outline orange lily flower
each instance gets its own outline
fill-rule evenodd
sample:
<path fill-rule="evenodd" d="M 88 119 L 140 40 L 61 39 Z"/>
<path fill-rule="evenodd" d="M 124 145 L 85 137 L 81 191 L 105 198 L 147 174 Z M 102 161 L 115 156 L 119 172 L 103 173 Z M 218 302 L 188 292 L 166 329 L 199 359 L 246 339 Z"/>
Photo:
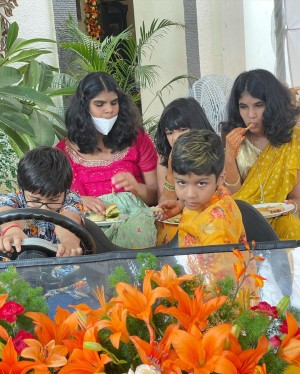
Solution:
<path fill-rule="evenodd" d="M 245 267 L 244 263 L 240 262 L 238 262 L 234 264 L 234 270 L 236 278 L 237 283 L 238 282 L 240 278 L 245 272 Z"/>
<path fill-rule="evenodd" d="M 47 368 L 43 364 L 36 362 L 28 361 L 26 360 L 18 361 L 18 356 L 16 351 L 12 342 L 11 336 L 8 340 L 7 344 L 3 347 L 2 352 L 2 360 L 0 363 L 0 372 L 2 373 L 17 374 L 21 374 L 29 372 L 30 370 L 37 369 L 43 370 L 44 369 L 43 373 L 47 372 Z"/>
<path fill-rule="evenodd" d="M 192 280 L 195 278 L 193 275 L 189 274 L 184 275 L 180 277 L 177 277 L 177 275 L 173 269 L 174 268 L 170 267 L 168 264 L 165 264 L 160 271 L 153 272 L 152 279 L 158 286 L 163 287 L 170 289 L 172 285 L 179 285 L 184 281 L 188 280 Z"/>
<path fill-rule="evenodd" d="M 265 282 L 263 281 L 267 279 L 257 274 L 249 274 L 249 276 L 255 279 L 255 286 L 258 287 L 263 287 L 264 283 Z"/>
<path fill-rule="evenodd" d="M 105 299 L 104 287 L 102 285 L 101 290 L 98 286 L 95 292 L 95 294 L 100 304 L 100 308 L 96 309 L 94 309 L 85 304 L 71 305 L 74 308 L 78 311 L 79 311 L 88 316 L 86 323 L 87 327 L 91 326 L 96 322 L 103 316 L 107 314 L 108 311 L 111 307 L 111 303 L 107 303 Z"/>
<path fill-rule="evenodd" d="M 67 348 L 61 345 L 55 345 L 54 340 L 50 341 L 45 347 L 38 341 L 34 339 L 24 339 L 24 342 L 29 346 L 22 350 L 21 356 L 27 358 L 34 360 L 36 362 L 43 363 L 47 367 L 54 367 L 52 368 L 64 366 L 67 362 L 66 356 L 68 352 Z"/>
<path fill-rule="evenodd" d="M 300 334 L 297 334 L 299 328 L 298 323 L 291 313 L 286 312 L 286 316 L 288 331 L 287 335 L 283 339 L 279 348 L 278 353 L 281 359 L 287 362 L 296 364 L 296 365 L 300 366 Z"/>
<path fill-rule="evenodd" d="M 171 342 L 180 359 L 175 361 L 182 370 L 196 374 L 206 374 L 214 372 L 225 374 L 235 374 L 236 370 L 233 364 L 229 360 L 222 356 L 225 339 L 230 335 L 231 325 L 227 324 L 223 324 L 211 328 L 204 334 L 194 325 L 189 332 L 181 330 L 174 331 L 171 336 Z"/>
<path fill-rule="evenodd" d="M 37 312 L 29 312 L 25 313 L 26 316 L 32 319 L 35 324 L 35 332 L 38 338 L 42 345 L 47 345 L 50 341 L 54 340 L 56 344 L 64 344 L 64 339 L 72 338 L 72 334 L 77 330 L 78 326 L 78 320 L 76 314 L 68 311 L 58 306 L 56 313 L 54 321 L 44 314 Z"/>
<path fill-rule="evenodd" d="M 170 363 L 174 363 L 178 357 L 174 350 L 170 350 L 171 342 L 170 337 L 173 331 L 177 330 L 179 326 L 175 324 L 168 326 L 164 335 L 163 339 L 159 342 L 152 340 L 149 343 L 141 339 L 137 336 L 131 336 L 130 339 L 135 346 L 139 354 L 140 359 L 143 363 L 148 365 L 152 365 L 161 370 L 165 374 L 177 374 L 177 372 L 181 374 L 180 368 L 175 365 L 170 365 Z"/>
<path fill-rule="evenodd" d="M 101 373 L 106 371 L 104 365 L 113 360 L 106 354 L 101 354 L 99 355 L 98 351 L 89 349 L 84 347 L 81 349 L 74 349 L 69 359 L 67 364 L 58 372 L 61 374 L 72 374 L 77 373 L 84 374 L 88 374 Z M 92 327 L 85 332 L 84 338 L 84 342 L 88 343 L 91 342 L 93 343 L 99 340 L 96 333 L 96 328 Z"/>
<path fill-rule="evenodd" d="M 146 273 L 143 284 L 143 292 L 139 291 L 136 286 L 132 286 L 128 284 L 121 282 L 117 283 L 115 288 L 118 294 L 118 297 L 111 299 L 112 302 L 121 304 L 126 310 L 127 308 L 129 314 L 134 317 L 143 320 L 147 324 L 149 331 L 150 335 L 154 334 L 150 325 L 150 321 L 152 318 L 152 307 L 155 302 L 157 298 L 167 298 L 171 296 L 170 291 L 163 287 L 158 287 L 152 290 L 151 285 L 151 278 L 154 272 L 153 270 L 147 270 Z"/>
<path fill-rule="evenodd" d="M 195 324 L 202 330 L 204 330 L 207 324 L 207 320 L 210 314 L 214 312 L 223 305 L 227 298 L 226 296 L 219 296 L 210 300 L 206 302 L 203 301 L 204 293 L 203 286 L 200 286 L 196 289 L 194 298 L 190 298 L 186 292 L 181 288 L 177 286 L 172 286 L 172 293 L 175 298 L 178 302 L 178 306 L 166 308 L 164 305 L 160 305 L 156 308 L 155 313 L 162 313 L 169 314 L 177 318 L 180 323 L 184 329 L 188 331 L 191 325 Z"/>
<path fill-rule="evenodd" d="M 235 249 L 231 252 L 243 263 L 247 262 L 245 260 L 245 259 L 242 254 L 240 250 L 236 249 Z"/>
<path fill-rule="evenodd" d="M 84 374 L 105 373 L 105 366 L 108 362 L 112 361 L 107 354 L 101 354 L 99 355 L 97 351 L 94 351 L 83 348 L 83 350 L 77 349 L 74 350 L 69 359 L 67 364 L 58 372 L 61 374 L 72 374 L 77 373 Z"/>
<path fill-rule="evenodd" d="M 107 328 L 114 333 L 109 336 L 113 346 L 118 350 L 120 341 L 126 344 L 130 341 L 129 337 L 130 337 L 127 327 L 126 323 L 127 319 L 127 310 L 123 308 L 120 304 L 117 304 L 108 312 L 109 320 L 105 319 L 97 322 L 95 325 L 99 330 Z"/>
<path fill-rule="evenodd" d="M 253 373 L 259 361 L 264 354 L 268 351 L 268 347 L 269 343 L 267 338 L 263 335 L 259 340 L 256 349 L 248 349 L 243 351 L 239 343 L 237 338 L 232 334 L 227 338 L 230 342 L 230 349 L 223 352 L 223 356 L 230 360 L 237 370 L 238 374 L 246 374 Z"/>

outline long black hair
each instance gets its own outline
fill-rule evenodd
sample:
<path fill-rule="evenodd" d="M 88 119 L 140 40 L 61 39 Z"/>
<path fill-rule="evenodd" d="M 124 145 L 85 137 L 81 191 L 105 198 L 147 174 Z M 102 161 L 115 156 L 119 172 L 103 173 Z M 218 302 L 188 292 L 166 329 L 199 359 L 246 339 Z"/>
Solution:
<path fill-rule="evenodd" d="M 256 69 L 241 73 L 236 79 L 233 85 L 228 103 L 228 121 L 221 123 L 222 128 L 222 132 L 226 134 L 236 127 L 245 127 L 245 125 L 239 111 L 239 100 L 244 93 L 248 93 L 253 97 L 259 99 L 265 103 L 265 110 L 263 114 L 263 126 L 265 135 L 272 145 L 277 146 L 290 142 L 292 136 L 293 128 L 296 124 L 296 118 L 299 113 L 299 109 L 292 105 L 289 89 L 278 80 L 273 74 L 266 70 L 262 69 Z"/>
<path fill-rule="evenodd" d="M 88 74 L 83 78 L 79 82 L 76 93 L 72 98 L 69 106 L 66 112 L 65 121 L 68 133 L 68 139 L 79 147 L 79 151 L 85 154 L 92 153 L 98 149 L 97 144 L 97 133 L 91 117 L 89 109 L 91 100 L 103 91 L 117 93 L 119 104 L 119 111 L 117 120 L 109 134 L 103 137 L 104 145 L 109 148 L 114 152 L 122 150 L 130 146 L 136 138 L 140 129 L 143 129 L 140 115 L 136 106 L 133 102 L 130 97 L 121 91 L 118 85 L 112 76 L 103 72 L 93 72 Z"/>
<path fill-rule="evenodd" d="M 155 135 L 154 140 L 158 154 L 161 156 L 161 165 L 167 166 L 171 148 L 166 135 L 166 129 L 170 130 L 174 130 L 182 128 L 197 129 L 205 129 L 214 132 L 214 130 L 210 124 L 200 104 L 192 97 L 183 98 L 175 99 L 165 107 L 158 123 Z"/>

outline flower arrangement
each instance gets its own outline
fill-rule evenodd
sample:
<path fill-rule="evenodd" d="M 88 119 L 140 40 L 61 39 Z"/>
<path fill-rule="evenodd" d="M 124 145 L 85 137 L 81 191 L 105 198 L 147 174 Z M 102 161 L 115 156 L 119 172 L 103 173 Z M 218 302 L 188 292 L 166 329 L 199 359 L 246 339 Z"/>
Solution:
<path fill-rule="evenodd" d="M 85 4 L 85 17 L 86 15 L 85 21 L 88 35 L 92 37 L 94 39 L 99 39 L 100 34 L 101 32 L 101 28 L 99 20 L 99 13 L 96 0 L 84 0 Z"/>
<path fill-rule="evenodd" d="M 234 263 L 235 279 L 225 278 L 208 287 L 200 276 L 177 274 L 175 269 L 166 264 L 160 270 L 156 270 L 158 260 L 151 254 L 140 254 L 140 270 L 136 273 L 134 286 L 128 282 L 129 277 L 124 268 L 118 267 L 109 279 L 110 285 L 114 290 L 114 295 L 106 301 L 103 287 L 95 290 L 100 306 L 97 310 L 85 304 L 74 305 L 75 312 L 70 312 L 58 306 L 54 321 L 41 311 L 26 311 L 22 303 L 10 300 L 10 294 L 3 294 L 0 298 L 0 372 L 7 373 L 128 373 L 132 374 L 229 373 L 251 374 L 282 373 L 291 364 L 300 367 L 300 330 L 297 320 L 300 311 L 289 308 L 289 297 L 285 296 L 275 307 L 265 302 L 259 302 L 257 288 L 263 286 L 265 279 L 259 275 L 248 271 L 250 263 L 263 260 L 248 248 L 246 257 L 238 250 L 233 250 L 238 262 Z M 16 325 L 22 315 L 35 323 L 34 334 L 29 336 L 23 333 L 9 330 L 9 325 Z M 254 287 L 245 286 L 245 279 L 253 279 Z M 19 348 L 15 341 L 16 333 L 22 344 Z"/>

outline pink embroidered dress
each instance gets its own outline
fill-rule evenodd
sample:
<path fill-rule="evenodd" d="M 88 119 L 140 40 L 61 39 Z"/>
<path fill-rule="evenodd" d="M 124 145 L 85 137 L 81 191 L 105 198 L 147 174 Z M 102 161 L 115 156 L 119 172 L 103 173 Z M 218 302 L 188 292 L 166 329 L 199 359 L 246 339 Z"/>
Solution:
<path fill-rule="evenodd" d="M 131 146 L 121 151 L 112 154 L 109 160 L 87 160 L 81 157 L 80 154 L 68 146 L 65 139 L 61 140 L 56 146 L 66 154 L 71 164 L 73 173 L 73 180 L 71 188 L 82 196 L 100 196 L 105 205 L 116 203 L 122 214 L 126 214 L 129 216 L 120 223 L 113 223 L 109 228 L 102 228 L 108 238 L 114 243 L 122 247 L 138 249 L 155 246 L 157 233 L 152 212 L 146 204 L 134 195 L 121 189 L 115 190 L 112 195 L 112 185 L 111 180 L 114 175 L 120 172 L 130 172 L 136 179 L 139 183 L 143 183 L 143 173 L 155 170 L 157 165 L 157 154 L 154 146 L 149 136 L 146 132 L 140 131 L 136 139 Z"/>
<path fill-rule="evenodd" d="M 112 192 L 112 185 L 111 180 L 114 175 L 120 172 L 130 172 L 136 179 L 139 183 L 143 183 L 143 177 L 142 173 L 152 171 L 156 169 L 157 161 L 157 154 L 154 146 L 149 136 L 146 132 L 140 131 L 135 142 L 129 147 L 119 152 L 114 153 L 109 160 L 87 160 L 81 157 L 77 152 L 66 145 L 66 140 L 64 139 L 59 142 L 56 147 L 62 150 L 69 158 L 73 172 L 73 180 L 71 189 L 83 196 L 101 196 Z M 114 192 L 120 192 L 124 191 L 122 188 Z"/>

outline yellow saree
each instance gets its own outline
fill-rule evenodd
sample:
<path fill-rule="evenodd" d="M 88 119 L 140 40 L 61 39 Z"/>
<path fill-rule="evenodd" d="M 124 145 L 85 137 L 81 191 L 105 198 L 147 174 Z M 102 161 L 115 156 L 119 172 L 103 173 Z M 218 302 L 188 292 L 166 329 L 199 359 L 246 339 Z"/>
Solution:
<path fill-rule="evenodd" d="M 269 144 L 257 157 L 249 171 L 239 191 L 233 195 L 234 198 L 246 201 L 251 204 L 258 204 L 262 202 L 266 203 L 277 202 L 283 202 L 297 183 L 297 173 L 300 168 L 300 128 L 295 126 L 292 137 L 292 141 L 277 148 Z M 270 219 L 269 221 L 277 233 L 280 239 L 300 239 L 300 222 L 299 218 L 291 214 Z M 243 152 L 246 152 L 247 146 L 240 149 L 238 157 L 243 156 Z M 240 170 L 241 175 L 243 176 L 244 171 Z"/>

